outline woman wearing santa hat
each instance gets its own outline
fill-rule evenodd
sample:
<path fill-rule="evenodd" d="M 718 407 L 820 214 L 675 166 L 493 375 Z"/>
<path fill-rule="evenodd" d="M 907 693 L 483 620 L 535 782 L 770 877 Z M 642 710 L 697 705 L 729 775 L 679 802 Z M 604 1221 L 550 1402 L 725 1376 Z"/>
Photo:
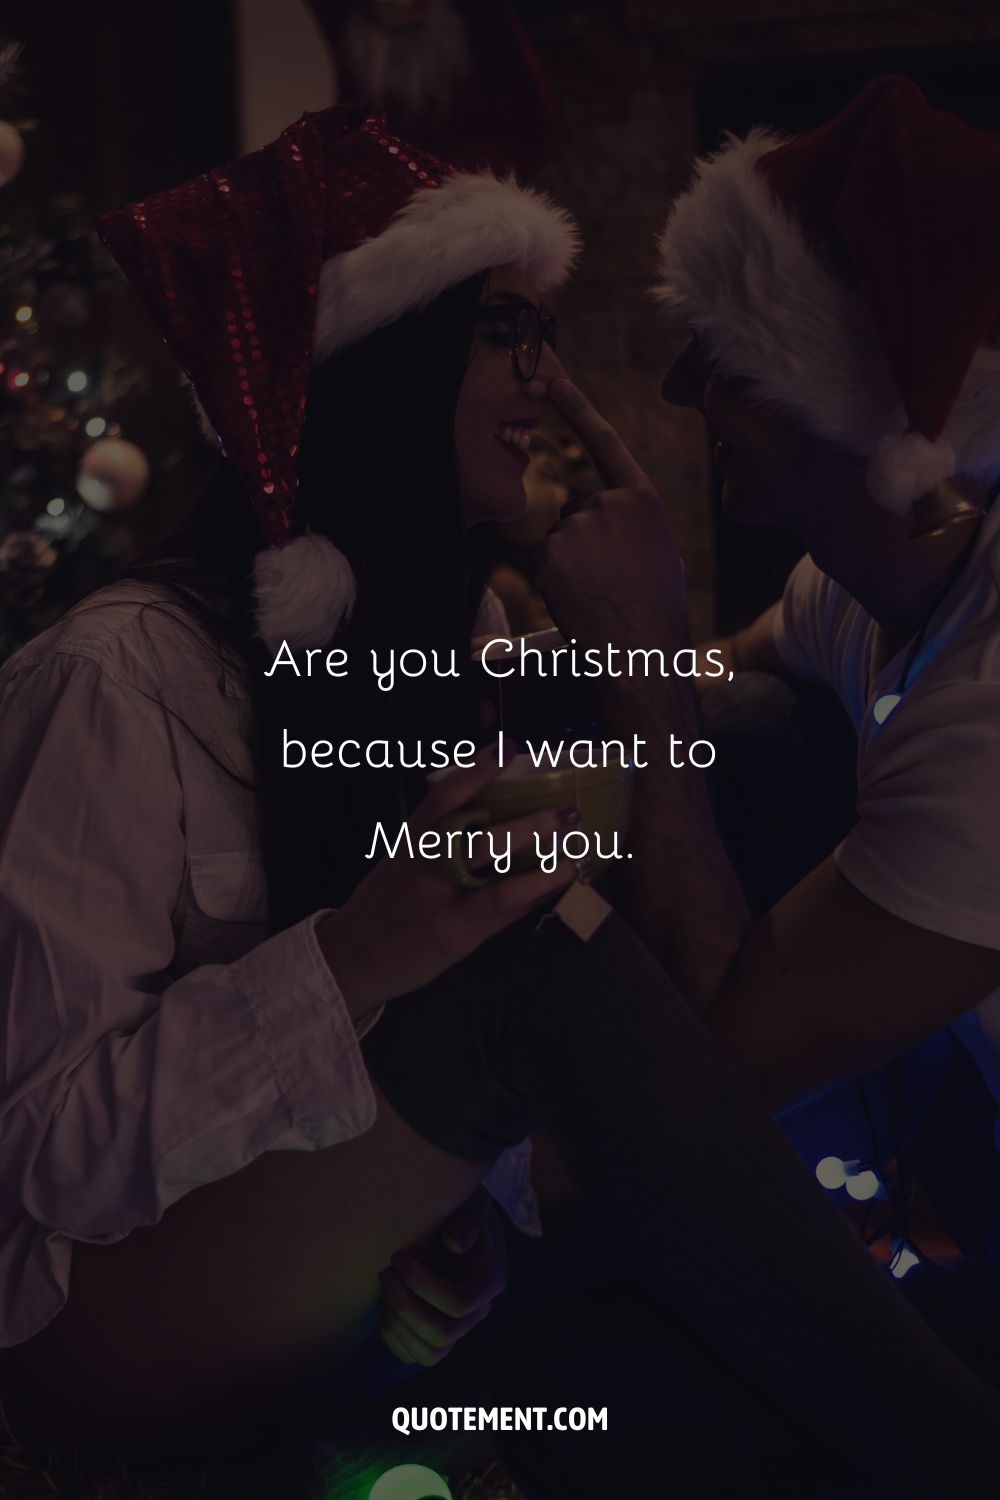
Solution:
<path fill-rule="evenodd" d="M 485 1168 L 447 1162 L 434 1183 L 417 1160 L 425 1147 L 377 1105 L 359 1045 L 385 1001 L 428 980 L 568 883 L 573 866 L 512 878 L 503 893 L 459 893 L 428 864 L 386 861 L 368 881 L 365 856 L 377 818 L 399 818 L 402 797 L 429 829 L 498 771 L 490 753 L 424 798 L 422 778 L 282 770 L 281 736 L 455 741 L 480 727 L 461 680 L 404 680 L 391 695 L 376 690 L 367 651 L 406 646 L 443 651 L 471 638 L 485 578 L 484 524 L 521 511 L 527 447 L 544 398 L 542 293 L 562 280 L 578 249 L 574 224 L 552 202 L 489 173 L 460 173 L 395 137 L 364 111 L 335 109 L 304 117 L 269 148 L 104 219 L 102 230 L 193 385 L 203 425 L 224 449 L 186 527 L 129 579 L 93 595 L 13 663 L 4 681 L 4 720 L 12 729 L 4 797 L 5 971 L 10 978 L 8 1030 L 18 1057 L 5 1085 L 12 1155 L 35 1164 L 4 1227 L 6 1343 L 28 1339 L 66 1302 L 72 1242 L 106 1245 L 157 1219 L 194 1187 L 224 1180 L 267 1152 L 248 1191 L 280 1214 L 267 1169 L 299 1170 L 299 1154 L 360 1139 L 391 1162 L 366 1234 L 362 1210 L 340 1225 L 355 1265 L 328 1238 L 321 1257 L 339 1269 L 317 1304 L 303 1234 L 270 1333 L 246 1323 L 239 1358 L 262 1393 L 286 1379 L 292 1326 L 308 1317 L 302 1361 L 321 1321 L 342 1330 L 323 1358 L 331 1369 L 392 1254 L 464 1205 Z M 483 1314 L 497 1289 L 498 1267 L 483 1225 L 485 1195 L 476 1194 L 449 1235 L 468 1252 L 452 1316 L 424 1304 L 420 1334 L 399 1319 L 382 1333 L 403 1359 L 426 1360 Z M 354 656 L 347 676 L 267 674 L 282 643 L 297 654 L 332 641 L 338 633 Z M 525 1193 L 525 1153 L 501 1164 L 496 1193 L 516 1211 Z M 187 1400 L 162 1328 L 158 1356 L 172 1400 Z M 74 1259 L 75 1307 L 87 1304 L 88 1255 Z M 336 1157 L 346 1182 L 366 1171 L 347 1148 Z M 52 756 L 89 770 L 52 782 Z M 177 1346 L 184 1365 L 200 1356 L 187 1331 Z M 392 1288 L 400 1302 L 419 1288 L 413 1273 Z M 100 1277 L 124 1274 L 106 1258 L 93 1263 Z M 118 1362 L 125 1387 L 136 1377 L 126 1357 Z M 295 1193 L 330 1191 L 303 1178 Z"/>
<path fill-rule="evenodd" d="M 226 454 L 185 532 L 135 577 L 98 592 L 6 665 L 0 684 L 8 752 L 3 774 L 4 1153 L 0 1243 L 0 1390 L 13 1431 L 33 1439 L 109 1442 L 243 1424 L 304 1383 L 346 1366 L 371 1334 L 381 1292 L 381 1337 L 405 1364 L 431 1363 L 484 1314 L 498 1286 L 477 1186 L 484 1180 L 524 1228 L 534 1214 L 518 1143 L 542 1119 L 577 1183 L 652 1296 L 686 1320 L 810 1429 L 854 1446 L 873 1475 L 891 1472 L 868 1428 L 911 1439 L 915 1481 L 945 1474 L 930 1414 L 975 1457 L 993 1436 L 1000 1402 L 921 1327 L 820 1194 L 745 1081 L 720 1056 L 690 1008 L 618 916 L 564 867 L 459 891 L 430 862 L 364 860 L 377 814 L 427 825 L 463 804 L 498 772 L 489 752 L 434 787 L 352 773 L 282 771 L 281 739 L 479 737 L 462 679 L 428 678 L 381 696 L 366 675 L 267 675 L 278 648 L 467 650 L 483 591 L 480 529 L 522 507 L 523 446 L 555 370 L 539 300 L 565 273 L 577 246 L 571 224 L 547 199 L 486 174 L 459 173 L 389 134 L 381 120 L 347 108 L 306 116 L 263 151 L 104 219 L 103 233 L 182 365 Z M 872 1382 L 859 1335 L 874 1317 L 900 1361 L 898 1380 Z M 829 1358 L 807 1389 L 796 1372 L 820 1339 Z M 514 830 L 560 826 L 559 809 Z M 545 922 L 519 920 L 556 901 Z M 795 1277 L 781 1262 L 794 1239 Z"/>

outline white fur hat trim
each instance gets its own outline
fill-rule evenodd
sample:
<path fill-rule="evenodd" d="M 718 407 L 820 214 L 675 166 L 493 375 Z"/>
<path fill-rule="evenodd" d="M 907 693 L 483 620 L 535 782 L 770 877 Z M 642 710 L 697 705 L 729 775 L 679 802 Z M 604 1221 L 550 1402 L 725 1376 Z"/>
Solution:
<path fill-rule="evenodd" d="M 325 535 L 307 532 L 281 547 L 272 547 L 259 552 L 254 559 L 254 578 L 258 634 L 272 653 L 276 653 L 285 641 L 293 649 L 325 646 L 333 639 L 344 619 L 349 619 L 356 599 L 356 581 L 350 564 L 345 555 Z"/>
<path fill-rule="evenodd" d="M 581 240 L 575 221 L 546 195 L 485 171 L 453 173 L 438 188 L 420 187 L 379 235 L 326 260 L 321 267 L 313 361 L 315 365 L 403 315 L 429 306 L 439 295 L 471 276 L 495 266 L 512 264 L 533 277 L 544 294 L 563 283 L 580 251 Z M 190 393 L 201 431 L 209 442 L 220 442 L 192 386 Z"/>
<path fill-rule="evenodd" d="M 438 188 L 425 188 L 413 194 L 389 225 L 376 237 L 326 261 L 321 268 L 314 361 L 318 363 L 410 311 L 426 308 L 444 291 L 491 267 L 512 264 L 533 277 L 544 294 L 563 282 L 580 250 L 580 236 L 572 217 L 543 194 L 487 172 L 451 174 Z"/>
<path fill-rule="evenodd" d="M 580 235 L 573 219 L 544 194 L 485 172 L 451 174 L 439 187 L 418 189 L 381 234 L 327 260 L 321 268 L 313 361 L 316 365 L 408 312 L 425 308 L 446 290 L 493 266 L 512 264 L 532 276 L 542 294 L 562 283 L 580 251 Z M 356 595 L 356 582 L 348 559 L 325 537 L 309 533 L 280 548 L 267 549 L 255 558 L 258 629 L 269 649 L 277 650 L 284 639 L 293 647 L 322 646 L 332 639 L 344 618 L 349 618 Z M 211 442 L 220 442 L 193 388 L 191 394 L 202 433 Z"/>
<path fill-rule="evenodd" d="M 908 515 L 915 500 L 955 474 L 955 453 L 947 444 L 930 441 L 919 433 L 910 431 L 886 436 L 879 442 L 869 463 L 866 476 L 868 492 L 879 505 L 900 515 Z"/>
<path fill-rule="evenodd" d="M 868 308 L 834 268 L 808 244 L 798 222 L 784 208 L 755 167 L 760 156 L 782 144 L 782 138 L 758 128 L 741 141 L 732 137 L 719 153 L 698 163 L 693 184 L 675 201 L 660 239 L 660 277 L 653 296 L 680 316 L 697 333 L 724 373 L 744 378 L 757 398 L 797 415 L 809 430 L 870 461 L 873 499 L 900 514 L 920 495 L 950 474 L 980 475 L 1000 465 L 1000 368 L 985 345 L 974 358 L 944 430 L 936 443 L 905 430 L 908 418 Z"/>

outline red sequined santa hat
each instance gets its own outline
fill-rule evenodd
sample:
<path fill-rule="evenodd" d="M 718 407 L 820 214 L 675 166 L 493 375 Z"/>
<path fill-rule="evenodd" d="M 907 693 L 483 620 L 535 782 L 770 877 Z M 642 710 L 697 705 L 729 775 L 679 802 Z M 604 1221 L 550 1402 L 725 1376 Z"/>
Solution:
<path fill-rule="evenodd" d="M 350 564 L 329 539 L 316 533 L 296 535 L 296 463 L 312 366 L 410 311 L 425 307 L 447 289 L 494 265 L 514 264 L 534 276 L 543 292 L 562 282 L 578 251 L 578 234 L 571 218 L 544 195 L 487 172 L 461 172 L 388 133 L 383 119 L 347 106 L 306 114 L 269 146 L 175 188 L 99 218 L 100 235 L 141 297 L 195 390 L 201 410 L 243 480 L 269 546 L 255 561 L 259 633 L 270 647 L 326 645 L 353 607 L 356 585 Z"/>
<path fill-rule="evenodd" d="M 868 459 L 868 487 L 877 502 L 902 516 L 937 484 L 955 474 L 980 475 L 1000 465 L 1000 353 L 992 341 L 1000 306 L 1000 139 L 929 107 L 916 85 L 901 76 L 874 78 L 832 123 L 790 141 L 758 129 L 697 164 L 693 185 L 675 202 L 660 240 L 661 274 L 656 296 L 684 318 L 724 373 L 747 379 L 754 394 L 798 415 L 808 429 Z"/>

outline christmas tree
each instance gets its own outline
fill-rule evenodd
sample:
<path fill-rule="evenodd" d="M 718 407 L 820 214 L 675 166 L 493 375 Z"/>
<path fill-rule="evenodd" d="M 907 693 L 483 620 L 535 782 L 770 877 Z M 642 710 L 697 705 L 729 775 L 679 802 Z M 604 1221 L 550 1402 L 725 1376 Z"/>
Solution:
<path fill-rule="evenodd" d="M 151 468 L 143 451 L 124 437 L 116 413 L 143 385 L 142 373 L 108 344 L 101 304 L 115 283 L 113 268 L 94 231 L 84 203 L 64 193 L 28 210 L 3 214 L 0 224 L 0 660 L 55 616 L 68 599 L 112 573 L 124 558 L 129 538 L 114 522 L 114 513 L 133 505 L 147 489 Z M 22 167 L 34 121 L 0 119 L 0 194 Z M 23 88 L 18 70 L 19 45 L 0 43 L 0 116 L 9 114 Z"/>

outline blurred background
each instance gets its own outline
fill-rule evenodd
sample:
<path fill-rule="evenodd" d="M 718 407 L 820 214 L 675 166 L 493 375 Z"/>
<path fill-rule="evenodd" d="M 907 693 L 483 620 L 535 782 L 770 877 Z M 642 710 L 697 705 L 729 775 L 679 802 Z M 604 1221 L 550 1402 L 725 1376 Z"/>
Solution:
<path fill-rule="evenodd" d="M 695 414 L 666 408 L 658 394 L 663 372 L 682 335 L 650 306 L 657 229 L 696 152 L 757 122 L 795 131 L 819 124 L 878 71 L 906 71 L 939 106 L 985 128 L 1000 129 L 1000 10 L 992 0 L 904 3 L 897 0 L 460 0 L 172 0 L 170 7 L 139 7 L 121 0 L 5 0 L 0 30 L 0 658 L 49 622 L 76 594 L 112 573 L 175 523 L 209 463 L 172 360 L 92 234 L 93 215 L 179 182 L 273 138 L 301 112 L 346 99 L 386 109 L 395 130 L 467 166 L 511 167 L 553 191 L 582 224 L 587 247 L 577 276 L 558 301 L 560 353 L 648 470 L 669 506 L 687 562 L 693 628 L 698 636 L 738 627 L 776 597 L 797 553 L 790 537 L 738 527 L 721 514 L 704 428 Z M 495 580 L 518 630 L 547 623 L 530 581 L 532 548 L 567 495 L 592 483 L 586 460 L 556 426 L 543 432 L 528 477 L 531 503 L 524 521 L 503 538 Z"/>

